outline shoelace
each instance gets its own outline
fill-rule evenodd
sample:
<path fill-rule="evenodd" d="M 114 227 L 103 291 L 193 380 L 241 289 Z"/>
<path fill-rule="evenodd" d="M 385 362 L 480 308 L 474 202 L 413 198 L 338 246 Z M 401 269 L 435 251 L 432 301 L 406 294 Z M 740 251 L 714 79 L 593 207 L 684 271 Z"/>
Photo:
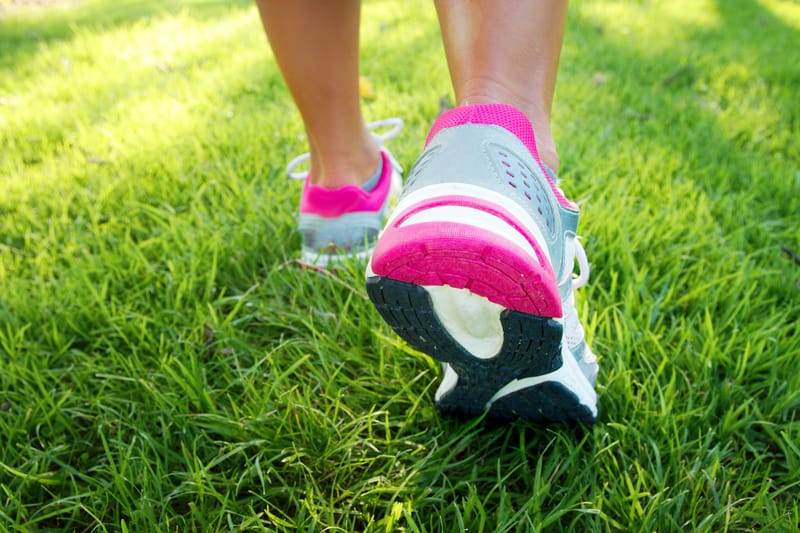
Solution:
<path fill-rule="evenodd" d="M 579 272 L 578 277 L 572 279 L 572 286 L 573 290 L 583 287 L 589 281 L 589 263 L 585 251 L 580 242 L 576 237 L 574 243 L 575 258 L 578 260 Z"/>
<path fill-rule="evenodd" d="M 380 148 L 384 147 L 385 142 L 395 137 L 402 130 L 404 123 L 402 119 L 397 117 L 393 117 L 368 123 L 367 127 L 370 131 L 377 142 Z M 286 171 L 289 178 L 301 180 L 306 179 L 309 173 L 309 170 L 295 171 L 298 166 L 310 159 L 310 153 L 304 153 L 292 159 L 287 166 Z M 385 150 L 391 165 L 397 172 L 402 173 L 402 167 L 392 154 Z M 386 127 L 392 128 L 385 132 L 379 133 L 374 131 Z"/>
<path fill-rule="evenodd" d="M 589 263 L 584 249 L 577 237 L 573 239 L 575 258 L 578 263 L 579 271 L 578 276 L 572 278 L 572 289 L 575 290 L 581 288 L 588 282 L 589 276 Z M 572 295 L 565 305 L 564 314 L 570 314 L 579 329 L 581 339 L 584 336 L 583 327 L 578 318 L 574 303 L 574 295 Z M 595 355 L 589 350 L 584 350 L 583 355 L 583 363 L 590 364 L 596 363 L 597 359 Z"/>

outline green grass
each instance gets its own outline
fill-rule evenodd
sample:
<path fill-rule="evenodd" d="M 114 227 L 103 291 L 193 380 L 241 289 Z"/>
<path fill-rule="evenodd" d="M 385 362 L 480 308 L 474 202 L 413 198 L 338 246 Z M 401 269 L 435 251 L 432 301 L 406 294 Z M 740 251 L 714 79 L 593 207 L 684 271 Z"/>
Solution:
<path fill-rule="evenodd" d="M 155 531 L 159 530 L 468 531 L 792 531 L 800 526 L 800 267 L 785 250 L 800 254 L 800 69 L 795 48 L 800 36 L 800 6 L 791 0 L 639 1 L 574 0 L 571 6 L 554 113 L 565 190 L 583 204 L 582 234 L 594 270 L 578 304 L 600 363 L 600 422 L 590 429 L 443 419 L 431 405 L 440 368 L 395 337 L 366 300 L 359 266 L 331 275 L 300 271 L 292 262 L 300 243 L 293 221 L 300 184 L 284 179 L 284 164 L 305 149 L 299 117 L 281 81 L 250 1 L 85 1 L 47 8 L 0 8 L 0 530 Z M 365 2 L 362 67 L 377 95 L 364 106 L 369 120 L 401 114 L 408 126 L 390 148 L 409 167 L 450 88 L 432 5 L 426 0 Z"/>

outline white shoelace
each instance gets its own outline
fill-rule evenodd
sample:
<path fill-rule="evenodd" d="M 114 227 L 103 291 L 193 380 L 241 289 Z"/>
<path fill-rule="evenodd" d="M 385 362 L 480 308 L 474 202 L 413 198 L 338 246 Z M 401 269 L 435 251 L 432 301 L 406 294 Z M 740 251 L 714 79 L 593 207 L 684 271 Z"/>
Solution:
<path fill-rule="evenodd" d="M 384 147 L 385 142 L 397 136 L 402 129 L 404 124 L 403 119 L 396 117 L 393 117 L 368 123 L 367 127 L 375 138 L 380 148 Z M 309 170 L 296 171 L 297 167 L 310 159 L 310 153 L 305 153 L 296 157 L 289 162 L 286 169 L 287 174 L 290 179 L 302 180 L 307 178 Z M 398 173 L 402 173 L 402 167 L 392 154 L 386 150 L 391 165 Z M 375 131 L 384 128 L 390 128 L 388 131 L 380 132 Z"/>
<path fill-rule="evenodd" d="M 572 284 L 573 291 L 582 287 L 588 282 L 589 276 L 589 263 L 584 249 L 576 236 L 573 240 L 574 258 L 578 263 L 579 271 L 577 276 L 573 275 Z M 573 293 L 570 297 L 564 304 L 564 310 L 565 320 L 569 327 L 574 329 L 572 334 L 576 340 L 584 341 L 584 332 L 583 327 L 578 317 Z M 587 364 L 593 364 L 597 361 L 596 357 L 587 346 L 583 353 L 583 362 Z"/>
<path fill-rule="evenodd" d="M 583 287 L 589 281 L 589 263 L 585 251 L 580 242 L 576 237 L 574 243 L 575 258 L 578 260 L 579 272 L 578 276 L 573 278 L 572 285 L 573 290 Z"/>

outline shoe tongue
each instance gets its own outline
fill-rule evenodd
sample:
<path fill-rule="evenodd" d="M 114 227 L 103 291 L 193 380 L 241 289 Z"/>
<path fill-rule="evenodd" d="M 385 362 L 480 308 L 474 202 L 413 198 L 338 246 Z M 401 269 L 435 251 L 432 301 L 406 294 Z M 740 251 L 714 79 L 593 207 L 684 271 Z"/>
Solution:
<path fill-rule="evenodd" d="M 464 106 L 451 109 L 440 115 L 434 124 L 426 140 L 426 146 L 440 130 L 452 127 L 469 124 L 496 125 L 502 127 L 516 136 L 528 149 L 537 162 L 541 163 L 536 144 L 533 128 L 525 115 L 513 106 L 497 103 Z"/>

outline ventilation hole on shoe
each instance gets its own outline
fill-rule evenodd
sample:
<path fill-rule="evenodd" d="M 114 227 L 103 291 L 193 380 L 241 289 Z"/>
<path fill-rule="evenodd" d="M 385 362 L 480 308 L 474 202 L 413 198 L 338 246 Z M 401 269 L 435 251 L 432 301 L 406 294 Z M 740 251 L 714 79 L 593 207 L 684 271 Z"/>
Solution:
<path fill-rule="evenodd" d="M 490 150 L 495 167 L 501 177 L 504 172 L 510 187 L 517 190 L 525 195 L 526 200 L 522 200 L 522 196 L 518 197 L 518 201 L 527 201 L 532 214 L 536 215 L 539 220 L 543 230 L 546 228 L 552 236 L 556 226 L 555 221 L 556 213 L 550 199 L 550 189 L 547 175 L 543 175 L 538 166 L 534 167 L 527 165 L 525 161 L 513 153 L 500 146 L 492 144 Z"/>

